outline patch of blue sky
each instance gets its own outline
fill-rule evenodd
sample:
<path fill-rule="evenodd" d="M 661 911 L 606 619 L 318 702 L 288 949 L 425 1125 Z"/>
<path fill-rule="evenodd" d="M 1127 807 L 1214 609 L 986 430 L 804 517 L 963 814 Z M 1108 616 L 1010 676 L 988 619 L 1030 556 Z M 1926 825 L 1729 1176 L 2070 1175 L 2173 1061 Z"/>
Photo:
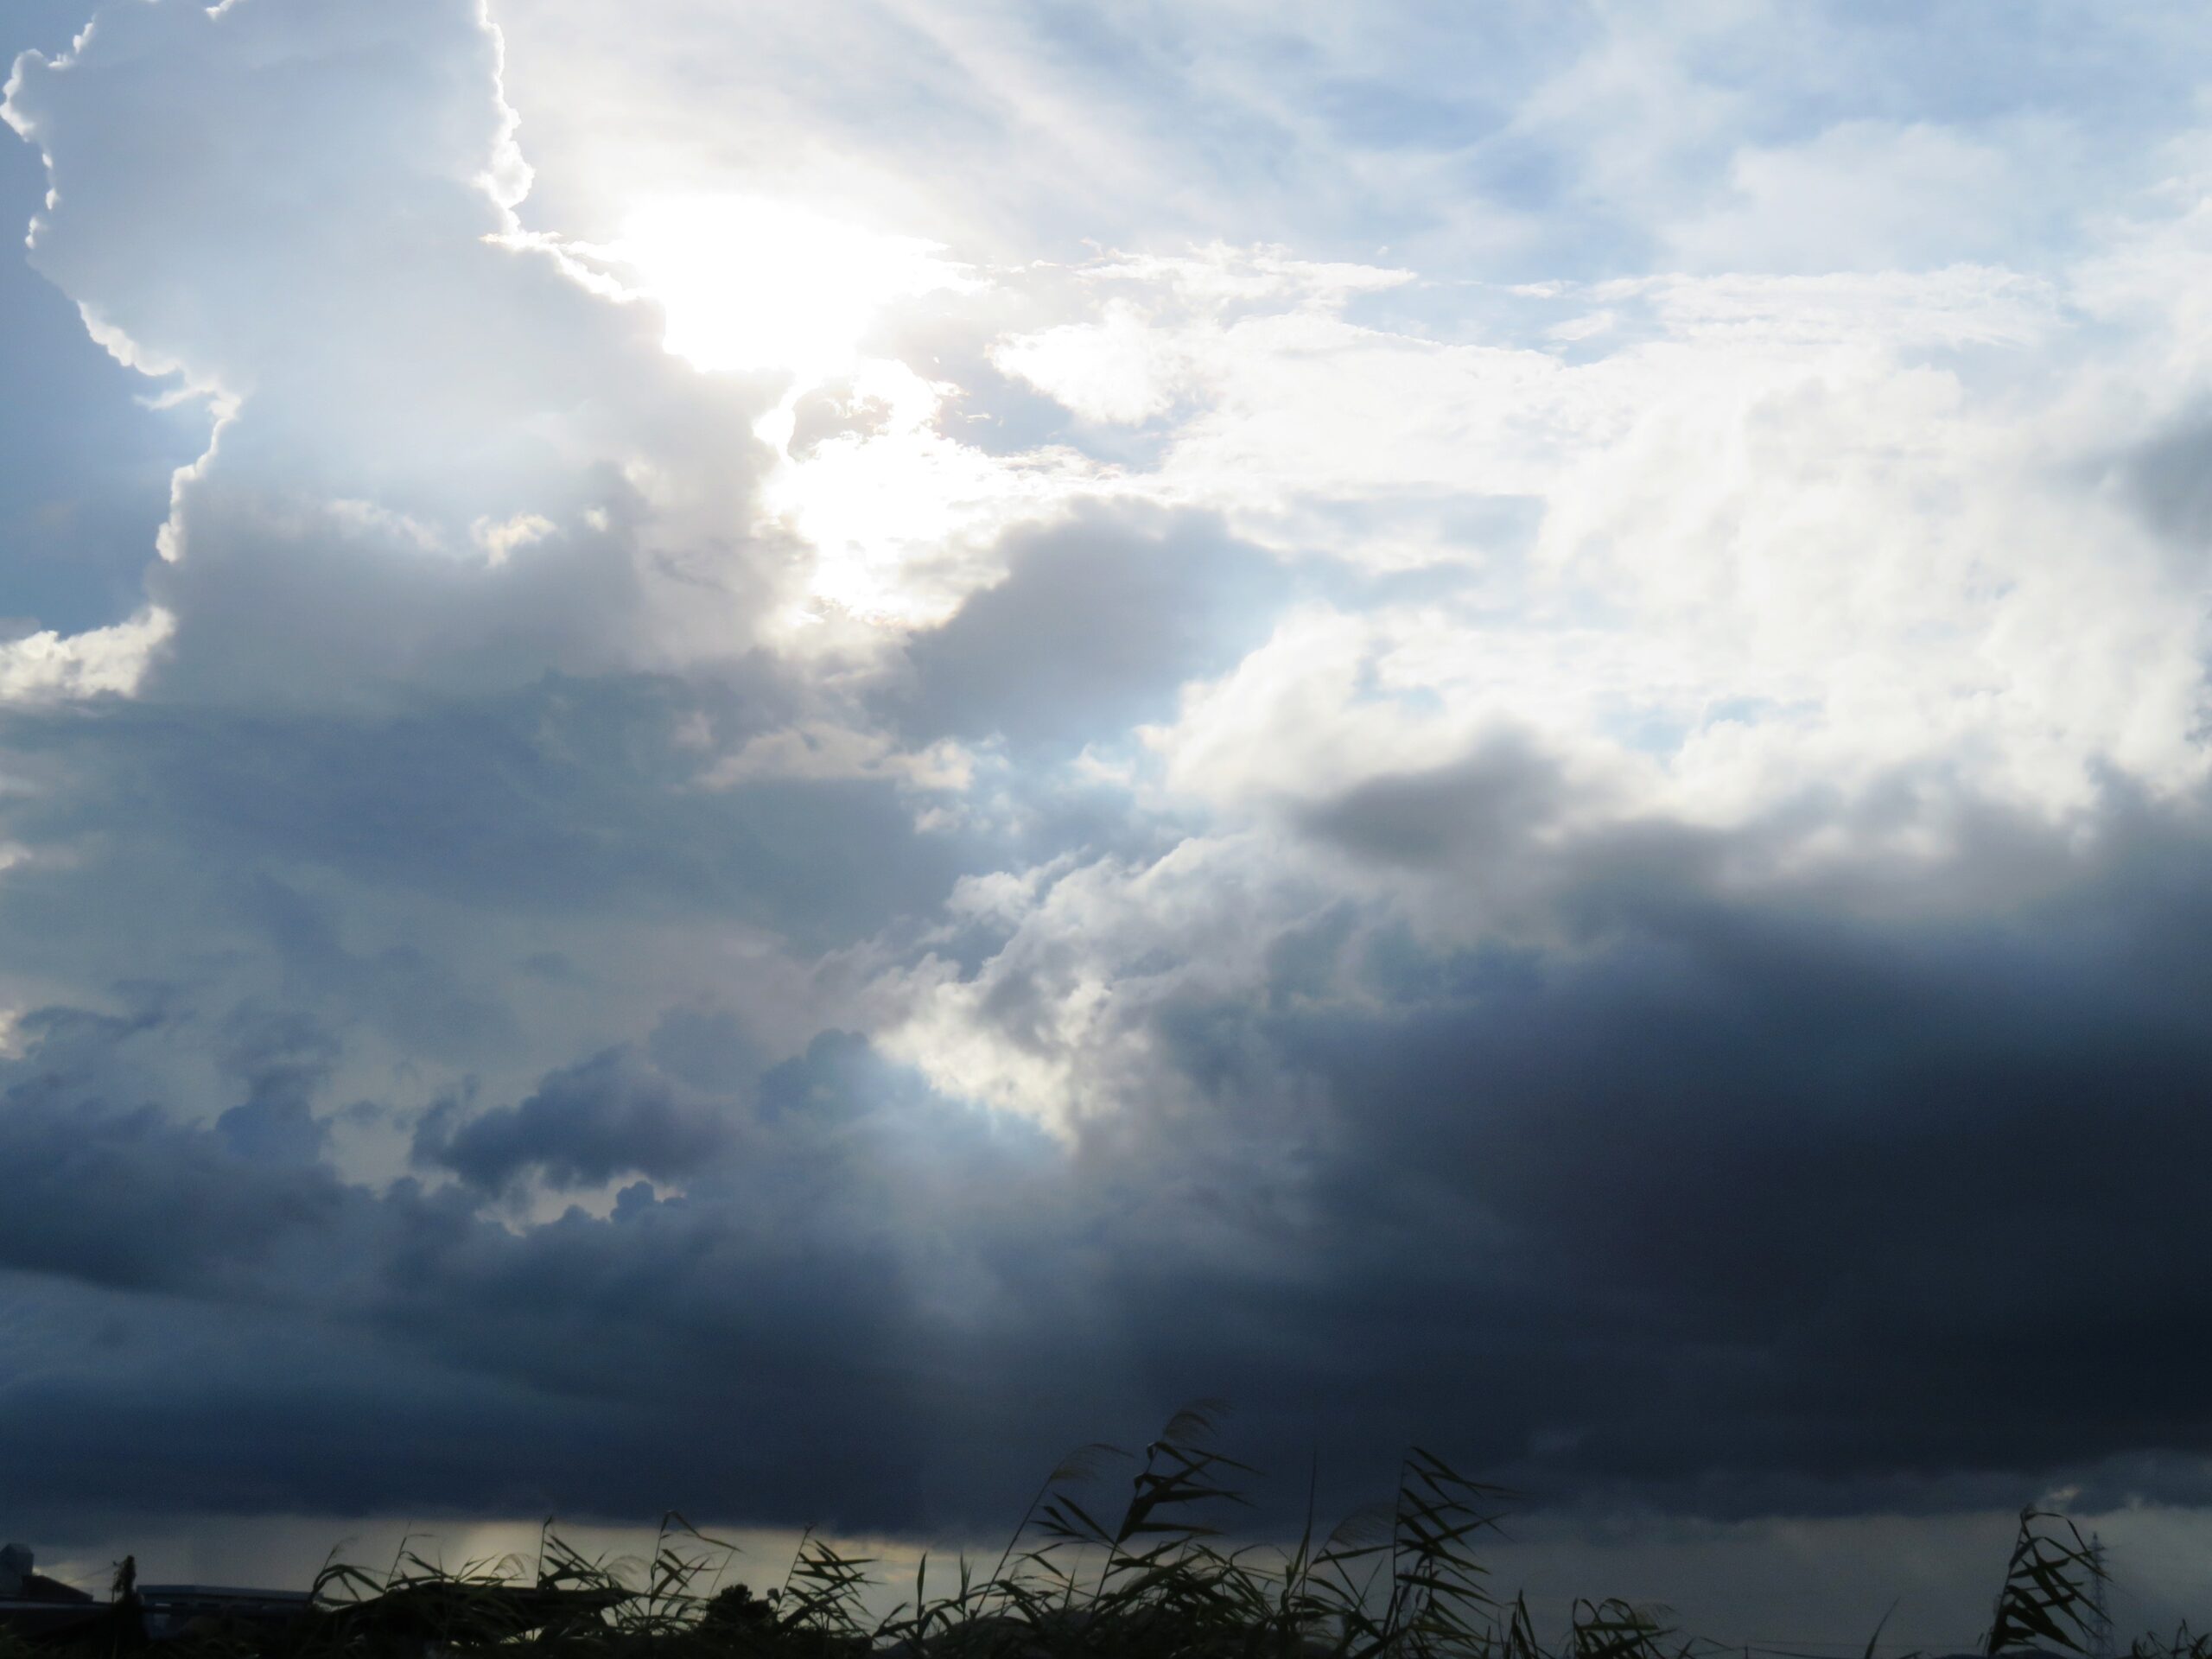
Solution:
<path fill-rule="evenodd" d="M 155 534 L 168 512 L 171 473 L 193 460 L 207 443 L 207 416 L 198 404 L 165 410 L 150 406 L 162 386 L 123 366 L 89 338 L 75 305 L 27 264 L 21 232 L 41 204 L 48 184 L 37 150 L 0 130 L 0 313 L 9 325 L 0 332 L 0 533 L 8 572 L 0 588 L 0 631 L 32 627 L 70 632 L 116 622 L 143 603 L 140 578 L 155 555 Z"/>

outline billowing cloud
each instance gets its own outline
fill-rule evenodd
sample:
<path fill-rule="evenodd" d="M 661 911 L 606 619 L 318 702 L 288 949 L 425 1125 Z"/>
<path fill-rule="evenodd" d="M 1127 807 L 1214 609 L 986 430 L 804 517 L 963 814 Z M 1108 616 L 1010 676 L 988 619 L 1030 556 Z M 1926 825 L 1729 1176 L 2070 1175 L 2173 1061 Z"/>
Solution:
<path fill-rule="evenodd" d="M 134 691 L 147 671 L 154 652 L 172 635 L 174 621 L 167 612 L 151 607 L 126 621 L 65 636 L 48 628 L 0 644 L 0 701 L 20 702 Z"/>
<path fill-rule="evenodd" d="M 851 1036 L 823 1036 L 800 1058 L 702 1088 L 642 1055 L 600 1057 L 452 1128 L 442 1108 L 418 1121 L 417 1146 L 482 1185 L 537 1165 L 563 1185 L 647 1166 L 683 1197 L 632 1182 L 599 1219 L 578 1210 L 519 1233 L 475 1214 L 462 1189 L 345 1187 L 321 1165 L 254 1154 L 232 1115 L 203 1128 L 87 1103 L 61 1063 L 90 1033 L 83 1016 L 45 1015 L 9 1108 L 11 1160 L 71 1210 L 10 1212 L 6 1265 L 71 1283 L 315 1309 L 343 1344 L 392 1341 L 391 1410 L 442 1375 L 474 1391 L 546 1387 L 594 1405 L 602 1432 L 547 1446 L 531 1414 L 487 1430 L 569 1504 L 641 1500 L 642 1476 L 601 1489 L 603 1445 L 652 1446 L 654 1421 L 683 1422 L 700 1465 L 679 1484 L 751 1519 L 776 1520 L 802 1471 L 766 1465 L 748 1424 L 771 1420 L 823 1452 L 816 1497 L 849 1524 L 925 1528 L 982 1522 L 1043 1445 L 1210 1380 L 1245 1399 L 1255 1448 L 1282 1463 L 1318 1432 L 1332 1469 L 1357 1470 L 1366 1440 L 1440 1421 L 1484 1464 L 1557 1498 L 1632 1491 L 1715 1513 L 1992 1501 L 2035 1470 L 2088 1482 L 2100 1495 L 2199 1498 L 2204 1428 L 2187 1395 L 2186 1332 L 2206 1270 L 2189 1198 L 2212 1055 L 2201 1032 L 2206 886 L 2190 851 L 2199 826 L 2139 813 L 2088 857 L 2018 822 L 1983 825 L 1973 850 L 2029 899 L 2002 925 L 1906 879 L 1912 919 L 1877 925 L 1828 884 L 1804 884 L 1749 915 L 1710 847 L 1628 844 L 1585 859 L 1554 906 L 1580 921 L 1566 947 L 1495 944 L 1440 957 L 1400 923 L 1354 911 L 1317 913 L 1265 940 L 1249 983 L 1193 969 L 1164 975 L 1098 1021 L 1143 1037 L 1116 1103 L 1058 1144 L 1025 1121 L 951 1102 Z M 326 1491 L 330 1503 L 493 1502 L 474 1460 Z M 893 1486 L 832 1451 L 841 1413 L 880 1438 L 926 1440 L 932 1484 Z M 1034 984 L 1013 995 L 1009 950 L 978 1013 L 1010 1047 L 1047 1046 Z M 242 1032 L 263 1076 L 319 1053 L 301 1033 Z M 111 1436 L 166 1420 L 111 1380 L 96 1391 Z M 201 1498 L 250 1505 L 257 1471 L 244 1468 Z M 2059 1353 L 2048 1332 L 2094 1318 L 2101 1340 Z"/>
<path fill-rule="evenodd" d="M 474 1185 L 497 1190 L 534 1169 L 553 1187 L 594 1186 L 626 1173 L 677 1181 L 719 1150 L 728 1132 L 729 1123 L 714 1099 L 696 1097 L 615 1049 L 549 1078 L 519 1105 L 482 1112 L 456 1127 L 457 1103 L 442 1102 L 423 1116 L 414 1132 L 414 1156 L 416 1163 L 449 1169 Z"/>
<path fill-rule="evenodd" d="M 32 1517 L 86 1535 L 134 1512 L 655 1511 L 957 1534 L 995 1516 L 1058 1450 L 1210 1393 L 1238 1400 L 1254 1456 L 1344 1478 L 1415 1433 L 1580 1516 L 1627 1504 L 1710 1519 L 2001 1507 L 2063 1480 L 2093 1503 L 2204 1502 L 2212 1421 L 2187 1393 L 2207 1253 L 2193 1207 L 2212 1065 L 2205 710 L 2208 162 L 2185 64 L 2206 26 L 2183 9 L 2023 20 L 1998 43 L 1945 6 L 1908 25 L 1846 7 L 1499 8 L 1447 29 L 1418 9 L 1185 7 L 1172 17 L 855 3 L 768 16 L 736 41 L 720 8 L 656 0 L 651 27 L 564 0 L 130 0 L 37 27 L 10 81 L 26 369 L 71 437 L 0 470 L 9 575 L 0 672 L 0 1291 L 27 1310 L 0 1385 L 0 1452 Z"/>
<path fill-rule="evenodd" d="M 1202 516 L 1156 519 L 1124 513 L 1100 515 L 1008 539 L 1007 578 L 974 594 L 949 621 L 913 635 L 906 649 L 911 683 L 896 702 L 904 721 L 919 731 L 1031 745 L 1047 741 L 1072 746 L 1173 712 L 1178 688 L 1233 666 L 1289 587 L 1281 567 L 1254 549 L 1240 546 Z"/>

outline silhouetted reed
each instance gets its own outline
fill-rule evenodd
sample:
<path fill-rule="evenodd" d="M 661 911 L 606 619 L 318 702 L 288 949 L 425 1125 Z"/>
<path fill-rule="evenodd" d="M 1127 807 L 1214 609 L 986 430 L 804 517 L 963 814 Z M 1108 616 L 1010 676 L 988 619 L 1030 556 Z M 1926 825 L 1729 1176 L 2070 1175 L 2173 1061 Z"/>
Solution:
<path fill-rule="evenodd" d="M 875 1560 L 847 1554 L 811 1530 L 803 1535 L 780 1583 L 763 1592 L 720 1582 L 736 1551 L 674 1513 L 664 1517 L 651 1559 L 587 1559 L 546 1522 L 534 1564 L 512 1557 L 444 1569 L 404 1543 L 383 1574 L 334 1559 L 315 1579 L 309 1611 L 283 1625 L 212 1623 L 158 1644 L 183 1659 L 428 1659 L 497 1649 L 566 1659 L 1692 1659 L 1725 1650 L 1672 1629 L 1664 1609 L 1613 1599 L 1575 1600 L 1559 1645 L 1541 1642 L 1525 1597 L 1495 1597 L 1477 1547 L 1496 1528 L 1509 1492 L 1467 1478 L 1429 1451 L 1407 1452 L 1392 1500 L 1357 1510 L 1318 1539 L 1311 1511 L 1294 1545 L 1230 1548 L 1209 1517 L 1247 1503 L 1241 1482 L 1256 1471 L 1212 1448 L 1222 1407 L 1205 1402 L 1179 1413 L 1138 1458 L 1104 1445 L 1083 1447 L 1047 1476 L 987 1577 L 963 1557 L 935 1571 L 924 1555 L 909 1598 L 878 1618 L 865 1611 Z M 2091 1653 L 2099 1631 L 2104 1568 L 2095 1550 L 2063 1516 L 2025 1510 L 1982 1651 Z M 111 1654 L 149 1644 L 130 1592 L 99 1625 L 67 1645 Z M 2170 1639 L 2139 1638 L 2127 1659 L 2212 1659 L 2212 1642 L 2183 1626 Z M 1136 1465 L 1125 1504 L 1109 1522 L 1082 1497 L 1116 1459 Z M 0 1630 L 0 1659 L 29 1659 L 32 1645 Z"/>

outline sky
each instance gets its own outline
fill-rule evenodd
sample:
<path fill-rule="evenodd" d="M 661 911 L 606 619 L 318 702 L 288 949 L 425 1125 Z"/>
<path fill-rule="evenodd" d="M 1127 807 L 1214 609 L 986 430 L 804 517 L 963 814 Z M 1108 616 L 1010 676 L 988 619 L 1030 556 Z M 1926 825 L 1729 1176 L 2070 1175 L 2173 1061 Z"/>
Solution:
<path fill-rule="evenodd" d="M 0 273 L 0 1529 L 72 1560 L 156 1536 L 273 1572 L 271 1526 L 644 1522 L 663 1510 L 919 1542 L 997 1535 L 1068 1446 L 1143 1440 L 1181 1402 L 1226 1398 L 1238 1455 L 1364 1497 L 1413 1440 L 1525 1494 L 1530 1540 L 1713 1611 L 1797 1564 L 1810 1620 L 1860 1643 L 1885 1605 L 1863 1567 L 1921 1574 L 1928 1639 L 1965 1643 L 2020 1504 L 2063 1501 L 2131 1548 L 2145 1617 L 2211 1608 L 2212 1416 L 2199 1376 L 2212 1278 L 2202 1173 L 2211 1153 L 2212 13 L 2186 3 L 1488 0 L 1471 5 L 848 0 L 736 10 L 706 0 L 9 0 L 0 207 L 25 230 Z"/>

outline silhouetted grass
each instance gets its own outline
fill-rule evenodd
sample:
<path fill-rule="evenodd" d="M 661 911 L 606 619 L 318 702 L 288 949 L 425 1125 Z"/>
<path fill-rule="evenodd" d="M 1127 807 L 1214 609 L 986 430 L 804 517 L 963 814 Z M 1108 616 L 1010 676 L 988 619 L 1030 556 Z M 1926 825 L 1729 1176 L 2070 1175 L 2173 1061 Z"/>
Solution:
<path fill-rule="evenodd" d="M 987 1577 L 966 1560 L 917 1566 L 911 1597 L 879 1618 L 863 1611 L 875 1560 L 848 1555 L 810 1531 L 803 1535 L 780 1583 L 762 1593 L 719 1582 L 735 1551 L 674 1513 L 664 1518 L 651 1559 L 586 1559 L 546 1523 L 534 1564 L 511 1558 L 444 1569 L 403 1545 L 383 1573 L 333 1560 L 315 1580 L 312 1611 L 284 1627 L 212 1624 L 162 1644 L 184 1659 L 414 1659 L 507 1649 L 555 1659 L 1697 1659 L 1722 1650 L 1672 1629 L 1663 1609 L 1611 1599 L 1575 1600 L 1560 1646 L 1541 1643 L 1525 1598 L 1496 1596 L 1478 1551 L 1511 1493 L 1465 1477 L 1429 1451 L 1408 1452 L 1391 1501 L 1356 1511 L 1318 1538 L 1312 1515 L 1294 1546 L 1230 1548 L 1208 1517 L 1245 1503 L 1241 1481 L 1256 1471 L 1211 1448 L 1222 1408 L 1207 1402 L 1179 1413 L 1139 1458 L 1103 1445 L 1083 1447 L 1046 1478 Z M 2026 1510 L 1982 1647 L 1989 1656 L 2032 1649 L 2090 1654 L 2098 1632 L 2102 1562 L 2064 1516 Z M 144 1642 L 128 1594 L 99 1630 L 76 1637 L 74 1649 L 114 1653 Z M 2212 1642 L 2183 1626 L 2171 1638 L 2139 1638 L 2127 1659 L 2212 1659 Z M 1082 1497 L 1114 1461 L 1135 1464 L 1126 1502 L 1109 1520 Z M 0 1630 L 0 1659 L 29 1659 L 30 1645 Z"/>

